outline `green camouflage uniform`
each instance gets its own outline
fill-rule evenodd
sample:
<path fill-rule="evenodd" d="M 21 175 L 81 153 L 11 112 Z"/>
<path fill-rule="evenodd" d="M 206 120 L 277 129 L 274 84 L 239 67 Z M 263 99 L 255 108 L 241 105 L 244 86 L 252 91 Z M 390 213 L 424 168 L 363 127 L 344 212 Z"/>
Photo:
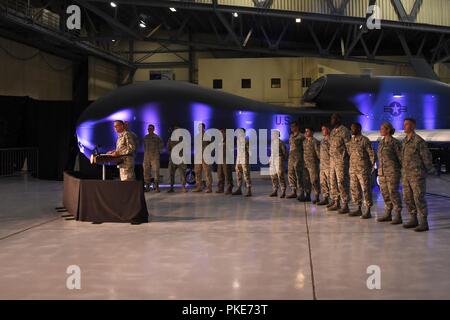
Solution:
<path fill-rule="evenodd" d="M 277 191 L 280 187 L 283 193 L 285 192 L 286 188 L 284 161 L 287 159 L 287 151 L 286 147 L 284 143 L 281 139 L 278 139 L 278 144 L 279 149 L 277 158 L 274 158 L 274 146 L 273 141 L 271 146 L 272 150 L 270 160 L 270 171 L 273 191 Z"/>
<path fill-rule="evenodd" d="M 167 147 L 169 154 L 169 162 L 168 169 L 169 167 L 170 184 L 172 188 L 175 183 L 175 174 L 177 170 L 178 169 L 182 186 L 184 187 L 186 184 L 186 171 L 187 167 L 185 163 L 178 164 L 174 164 L 172 160 L 172 156 L 171 153 L 173 148 L 177 145 L 182 142 L 182 140 L 178 141 L 172 141 L 170 138 L 167 143 Z M 179 156 L 182 158 L 183 156 L 183 152 L 180 152 Z"/>
<path fill-rule="evenodd" d="M 380 188 L 385 205 L 385 211 L 390 212 L 393 210 L 398 213 L 402 208 L 402 204 L 399 189 L 401 174 L 401 154 L 402 146 L 400 142 L 393 137 L 389 137 L 382 139 L 378 146 L 378 172 Z"/>
<path fill-rule="evenodd" d="M 160 159 L 160 155 L 163 149 L 164 144 L 161 138 L 157 135 L 153 133 L 154 134 L 148 134 L 143 138 L 144 152 L 143 168 L 144 180 L 145 183 L 150 183 L 152 175 L 153 175 L 155 185 L 158 186 L 159 182 Z"/>
<path fill-rule="evenodd" d="M 237 151 L 236 168 L 235 166 L 237 181 L 237 187 L 239 190 L 242 186 L 243 179 L 244 180 L 247 188 L 251 188 L 251 175 L 249 161 L 249 141 L 245 138 L 245 149 L 238 145 Z M 238 143 L 239 145 L 239 138 Z"/>
<path fill-rule="evenodd" d="M 222 148 L 223 163 L 221 164 L 217 164 L 218 187 L 218 189 L 223 191 L 225 188 L 225 183 L 227 186 L 227 188 L 232 188 L 233 186 L 232 165 L 226 163 L 227 154 L 231 154 L 235 152 L 232 149 L 227 147 L 226 141 L 224 136 L 224 141 L 220 142 L 219 147 Z"/>
<path fill-rule="evenodd" d="M 330 140 L 329 136 L 323 138 L 320 144 L 320 180 L 321 190 L 324 198 L 330 198 L 330 178 L 329 180 L 330 174 Z"/>
<path fill-rule="evenodd" d="M 364 194 L 364 204 L 368 209 L 373 205 L 372 198 L 371 174 L 375 164 L 375 154 L 370 140 L 366 136 L 360 135 L 353 136 L 349 142 L 347 142 L 347 147 L 350 157 L 350 166 L 349 170 L 350 176 L 350 188 L 353 201 L 359 206 L 362 206 L 363 196 Z"/>
<path fill-rule="evenodd" d="M 118 155 L 123 156 L 123 162 L 118 165 L 120 176 L 121 181 L 130 181 L 135 180 L 134 163 L 136 148 L 135 140 L 129 131 L 124 131 L 118 134 L 116 145 L 116 151 Z"/>
<path fill-rule="evenodd" d="M 346 144 L 351 138 L 351 133 L 345 126 L 342 125 L 332 130 L 330 136 L 330 180 L 331 196 L 335 202 L 341 200 L 343 205 L 348 205 L 349 199 L 349 186 L 348 163 L 348 153 L 346 149 Z"/>
<path fill-rule="evenodd" d="M 212 188 L 212 179 L 211 166 L 204 161 L 203 157 L 203 153 L 205 149 L 211 142 L 209 141 L 203 141 L 203 135 L 201 139 L 202 141 L 202 151 L 201 149 L 202 157 L 202 163 L 196 164 L 195 163 L 194 168 L 196 183 L 196 188 L 201 190 L 203 187 L 202 176 L 202 172 L 204 172 L 206 177 L 207 189 L 211 190 Z"/>
<path fill-rule="evenodd" d="M 289 143 L 290 151 L 289 149 L 288 170 L 288 177 L 289 185 L 292 190 L 296 190 L 300 193 L 304 193 L 303 178 L 304 170 L 303 147 L 303 141 L 305 138 L 303 134 L 299 133 L 297 135 L 291 134 L 289 139 Z"/>
<path fill-rule="evenodd" d="M 320 143 L 316 138 L 312 137 L 310 138 L 306 138 L 303 142 L 304 154 L 305 176 L 305 188 L 307 193 L 311 193 L 311 186 L 316 196 L 320 195 L 319 169 L 320 153 Z"/>
<path fill-rule="evenodd" d="M 428 214 L 427 209 L 427 203 L 425 198 L 426 188 L 426 176 L 428 171 L 433 170 L 432 157 L 425 141 L 418 135 L 414 133 L 411 139 L 405 138 L 402 144 L 402 173 L 403 199 L 407 207 L 409 212 L 412 216 L 417 217 L 417 213 L 422 218 L 426 218 Z"/>

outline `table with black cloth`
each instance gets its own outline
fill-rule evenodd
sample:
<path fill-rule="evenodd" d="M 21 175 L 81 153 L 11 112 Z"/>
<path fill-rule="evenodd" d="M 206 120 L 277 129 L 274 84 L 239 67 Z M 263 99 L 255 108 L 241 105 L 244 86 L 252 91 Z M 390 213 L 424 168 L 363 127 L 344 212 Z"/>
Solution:
<path fill-rule="evenodd" d="M 74 216 L 76 220 L 94 222 L 98 223 L 105 222 L 148 222 L 148 213 L 142 185 L 141 181 L 130 181 L 104 180 L 91 179 L 84 177 L 79 172 L 64 172 L 64 181 L 63 204 L 70 214 Z"/>

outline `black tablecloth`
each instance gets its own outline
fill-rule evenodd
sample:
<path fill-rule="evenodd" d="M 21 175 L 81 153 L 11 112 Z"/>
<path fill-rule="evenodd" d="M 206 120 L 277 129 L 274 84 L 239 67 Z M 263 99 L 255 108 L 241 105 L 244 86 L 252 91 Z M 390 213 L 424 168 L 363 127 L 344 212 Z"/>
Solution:
<path fill-rule="evenodd" d="M 64 172 L 64 184 L 63 205 L 77 220 L 95 222 L 148 222 L 148 215 L 142 183 L 138 181 L 123 181 L 84 179 L 79 173 L 73 172 Z"/>

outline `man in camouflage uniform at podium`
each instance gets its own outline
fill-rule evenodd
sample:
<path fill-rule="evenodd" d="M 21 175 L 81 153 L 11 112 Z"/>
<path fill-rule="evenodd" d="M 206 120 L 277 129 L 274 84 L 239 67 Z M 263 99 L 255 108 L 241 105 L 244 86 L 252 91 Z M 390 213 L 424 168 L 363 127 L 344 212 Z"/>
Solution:
<path fill-rule="evenodd" d="M 135 180 L 134 164 L 135 158 L 136 147 L 135 140 L 131 133 L 125 129 L 125 123 L 121 120 L 116 120 L 114 123 L 114 128 L 118 135 L 116 145 L 116 149 L 117 150 L 107 153 L 117 157 L 122 156 L 123 162 L 118 165 L 120 176 L 120 181 L 131 181 Z"/>

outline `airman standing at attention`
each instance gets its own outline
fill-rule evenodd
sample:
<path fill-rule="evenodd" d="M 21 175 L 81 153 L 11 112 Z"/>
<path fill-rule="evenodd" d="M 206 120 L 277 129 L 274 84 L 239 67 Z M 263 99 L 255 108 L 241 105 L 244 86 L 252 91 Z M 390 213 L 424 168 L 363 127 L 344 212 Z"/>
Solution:
<path fill-rule="evenodd" d="M 375 154 L 371 143 L 369 139 L 361 134 L 362 126 L 358 123 L 353 123 L 351 126 L 352 138 L 347 144 L 347 148 L 350 155 L 350 187 L 353 201 L 358 205 L 357 209 L 349 214 L 349 216 L 361 216 L 362 219 L 367 219 L 371 218 L 371 208 L 373 204 L 372 199 L 372 190 L 371 177 L 375 167 Z M 361 210 L 364 197 L 364 204 L 366 209 L 363 215 Z"/>
<path fill-rule="evenodd" d="M 168 191 L 170 193 L 174 193 L 175 175 L 176 171 L 178 170 L 180 177 L 183 192 L 187 192 L 186 185 L 186 172 L 187 166 L 185 163 L 175 164 L 172 157 L 172 149 L 183 140 L 173 141 L 170 137 L 167 143 L 167 147 L 169 154 L 169 164 L 168 166 L 170 178 L 170 187 Z M 172 132 L 180 128 L 178 126 L 174 126 Z M 183 158 L 183 150 L 177 156 Z"/>
<path fill-rule="evenodd" d="M 119 157 L 120 155 L 124 161 L 118 165 L 120 176 L 121 181 L 131 181 L 135 180 L 134 163 L 136 148 L 135 142 L 132 136 L 129 131 L 125 130 L 125 126 L 123 120 L 115 120 L 114 123 L 114 128 L 118 135 L 116 145 L 116 149 L 113 151 L 109 151 L 108 154 Z"/>
<path fill-rule="evenodd" d="M 224 193 L 224 191 L 227 196 L 232 194 L 233 183 L 232 166 L 231 164 L 227 164 L 226 160 L 227 158 L 227 154 L 234 154 L 234 150 L 228 147 L 226 143 L 226 129 L 221 129 L 222 136 L 222 140 L 219 145 L 222 151 L 223 160 L 221 164 L 217 164 L 218 188 L 216 193 Z M 226 190 L 225 189 L 225 184 L 227 185 Z"/>
<path fill-rule="evenodd" d="M 346 144 L 351 138 L 351 132 L 342 124 L 341 116 L 338 114 L 333 114 L 331 118 L 331 124 L 333 128 L 330 135 L 330 181 L 331 193 L 333 200 L 332 204 L 327 209 L 331 211 L 337 211 L 342 214 L 348 213 L 349 211 L 348 205 L 349 199 L 349 181 L 348 164 L 349 156 L 346 148 Z"/>
<path fill-rule="evenodd" d="M 289 185 L 292 191 L 292 193 L 285 198 L 289 198 L 287 199 L 298 198 L 300 200 L 304 199 L 303 173 L 304 169 L 303 149 L 303 145 L 304 135 L 300 133 L 299 126 L 297 122 L 293 121 L 290 126 L 291 132 L 289 140 L 289 144 L 290 150 L 289 149 L 288 170 L 288 175 Z"/>
<path fill-rule="evenodd" d="M 382 139 L 378 146 L 378 174 L 381 193 L 385 204 L 384 211 L 384 216 L 381 217 L 376 221 L 381 222 L 392 221 L 391 224 L 402 224 L 402 218 L 401 214 L 402 208 L 402 204 L 399 189 L 401 174 L 401 154 L 402 146 L 400 142 L 393 137 L 395 130 L 391 123 L 385 122 L 380 126 L 380 133 L 383 138 Z M 394 219 L 392 219 L 392 212 L 394 209 Z"/>
<path fill-rule="evenodd" d="M 315 195 L 313 202 L 315 204 L 319 202 L 320 191 L 319 174 L 320 148 L 320 144 L 318 140 L 314 137 L 314 132 L 312 128 L 305 128 L 305 135 L 306 137 L 303 143 L 305 172 L 309 179 L 309 187 L 306 191 L 306 196 L 304 201 L 311 201 L 311 185 Z"/>
<path fill-rule="evenodd" d="M 278 189 L 281 188 L 281 194 L 280 198 L 285 198 L 286 184 L 285 177 L 285 173 L 284 162 L 287 158 L 287 151 L 286 147 L 284 143 L 280 138 L 280 132 L 277 130 L 272 130 L 271 145 L 270 169 L 270 171 L 273 191 L 270 195 L 270 197 L 278 197 Z M 277 146 L 278 148 L 278 154 L 276 151 Z"/>
<path fill-rule="evenodd" d="M 237 152 L 236 167 L 235 167 L 237 179 L 237 189 L 231 195 L 242 195 L 242 186 L 243 180 L 245 181 L 247 192 L 244 196 L 248 197 L 252 196 L 251 187 L 251 175 L 249 161 L 249 142 L 245 136 L 245 129 L 242 128 L 237 130 Z"/>
<path fill-rule="evenodd" d="M 408 209 L 410 216 L 410 220 L 402 226 L 406 228 L 415 228 L 414 230 L 418 232 L 428 231 L 429 229 L 427 218 L 428 214 L 427 203 L 425 198 L 426 188 L 426 179 L 427 173 L 433 171 L 432 156 L 424 139 L 415 133 L 416 123 L 414 119 L 409 118 L 404 120 L 404 130 L 406 136 L 402 144 L 402 173 L 403 199 Z"/>
<path fill-rule="evenodd" d="M 197 151 L 201 153 L 201 163 L 196 163 L 194 166 L 195 175 L 196 183 L 196 189 L 193 190 L 193 192 L 201 192 L 203 189 L 202 172 L 204 172 L 206 177 L 207 187 L 205 193 L 212 193 L 212 179 L 211 166 L 204 161 L 203 153 L 205 149 L 211 142 L 203 140 L 205 133 L 205 124 L 201 122 L 198 126 L 199 130 L 199 135 L 195 138 L 200 138 L 202 142 L 202 149 Z"/>
<path fill-rule="evenodd" d="M 154 133 L 155 127 L 153 124 L 148 124 L 148 134 L 144 137 L 143 141 L 144 147 L 144 159 L 143 163 L 144 183 L 145 191 L 150 191 L 150 185 L 152 174 L 154 180 L 154 184 L 156 192 L 160 192 L 159 185 L 160 156 L 164 146 L 162 139 Z"/>
<path fill-rule="evenodd" d="M 330 197 L 330 178 L 329 180 L 330 172 L 330 131 L 328 127 L 323 124 L 321 128 L 322 132 L 323 138 L 320 144 L 320 182 L 323 200 L 318 203 L 319 206 L 328 205 Z"/>

